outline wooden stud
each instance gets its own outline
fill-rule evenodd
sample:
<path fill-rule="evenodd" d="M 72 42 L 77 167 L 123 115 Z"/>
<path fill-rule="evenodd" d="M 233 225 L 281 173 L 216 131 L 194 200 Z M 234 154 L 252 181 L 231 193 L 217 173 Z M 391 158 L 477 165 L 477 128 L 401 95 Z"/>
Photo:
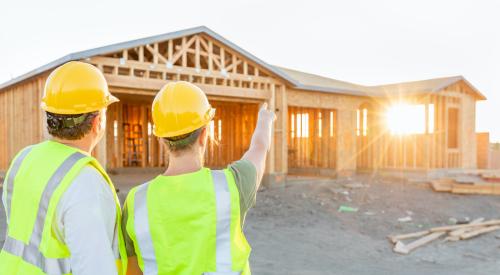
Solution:
<path fill-rule="evenodd" d="M 144 62 L 144 46 L 140 46 L 138 50 L 138 56 L 139 62 Z"/>
<path fill-rule="evenodd" d="M 172 63 L 173 65 L 173 40 L 169 40 L 168 43 L 168 55 L 167 57 L 168 61 Z"/>
<path fill-rule="evenodd" d="M 153 57 L 153 62 L 154 64 L 158 64 L 159 55 L 160 56 L 161 56 L 158 50 L 158 43 L 154 43 L 154 45 L 153 52 L 154 50 Z M 150 48 L 150 47 L 148 44 L 147 46 Z M 164 60 L 163 56 L 162 57 Z"/>
<path fill-rule="evenodd" d="M 213 71 L 213 44 L 211 40 L 209 40 L 208 43 L 208 69 L 209 71 Z"/>
<path fill-rule="evenodd" d="M 444 232 L 434 232 L 415 241 L 409 244 L 405 245 L 402 243 L 398 241 L 395 246 L 393 250 L 398 253 L 403 254 L 407 254 L 415 249 L 431 242 L 439 238 L 443 235 L 447 233 Z"/>
<path fill-rule="evenodd" d="M 201 68 L 200 63 L 200 37 L 198 36 L 196 36 L 195 47 L 195 52 L 196 50 L 195 57 L 195 68 L 199 69 Z"/>

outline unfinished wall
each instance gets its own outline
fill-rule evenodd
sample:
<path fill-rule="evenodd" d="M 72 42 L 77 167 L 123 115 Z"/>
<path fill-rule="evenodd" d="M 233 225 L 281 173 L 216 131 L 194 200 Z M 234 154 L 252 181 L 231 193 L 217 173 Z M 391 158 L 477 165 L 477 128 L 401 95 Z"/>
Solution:
<path fill-rule="evenodd" d="M 488 169 L 489 165 L 489 156 L 490 150 L 489 135 L 488 131 L 483 133 L 477 133 L 476 135 L 477 149 L 477 168 L 480 169 Z"/>
<path fill-rule="evenodd" d="M 305 107 L 327 109 L 332 109 L 336 110 L 337 120 L 336 124 L 338 128 L 335 130 L 336 138 L 336 171 L 341 174 L 350 173 L 356 170 L 356 110 L 366 99 L 361 97 L 349 96 L 330 93 L 324 93 L 287 89 L 287 98 L 288 106 Z M 327 153 L 335 153 L 333 152 L 324 152 Z"/>
<path fill-rule="evenodd" d="M 460 137 L 461 139 L 462 159 L 461 168 L 477 168 L 477 157 L 476 149 L 477 151 L 476 138 L 476 129 L 475 125 L 476 117 L 476 102 L 474 98 L 468 95 L 462 95 L 461 121 L 460 125 L 461 129 Z"/>
<path fill-rule="evenodd" d="M 0 171 L 6 172 L 11 161 L 18 152 L 20 150 L 28 145 L 40 142 L 43 138 L 44 132 L 43 121 L 44 115 L 40 107 L 40 104 L 47 73 L 38 77 L 31 78 L 16 85 L 0 90 Z"/>

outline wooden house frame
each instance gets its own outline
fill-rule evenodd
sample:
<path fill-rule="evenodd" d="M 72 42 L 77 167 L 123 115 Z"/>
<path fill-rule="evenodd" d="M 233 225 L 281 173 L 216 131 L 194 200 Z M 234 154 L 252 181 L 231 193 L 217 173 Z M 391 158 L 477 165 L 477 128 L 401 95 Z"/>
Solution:
<path fill-rule="evenodd" d="M 207 152 L 207 166 L 221 167 L 239 158 L 248 147 L 255 123 L 259 103 L 266 102 L 276 111 L 277 119 L 273 134 L 273 142 L 266 169 L 266 181 L 280 183 L 288 173 L 334 175 L 341 173 L 350 173 L 357 170 L 400 169 L 423 170 L 476 167 L 475 116 L 475 102 L 486 98 L 463 77 L 453 77 L 372 87 L 363 86 L 270 65 L 242 49 L 211 30 L 203 26 L 71 54 L 0 85 L 0 171 L 5 171 L 10 161 L 21 148 L 49 137 L 44 126 L 45 116 L 39 106 L 45 81 L 55 67 L 72 60 L 79 60 L 95 65 L 105 74 L 111 92 L 122 101 L 109 107 L 107 114 L 107 133 L 94 152 L 107 169 L 119 170 L 134 167 L 164 167 L 168 161 L 164 147 L 151 133 L 151 103 L 157 91 L 168 81 L 183 80 L 193 82 L 203 90 L 216 110 L 216 116 L 210 126 L 210 135 L 219 142 L 210 142 Z M 420 135 L 394 136 L 388 133 L 382 115 L 386 106 L 396 99 L 426 105 L 426 132 Z M 433 122 L 428 122 L 429 106 L 433 107 Z"/>

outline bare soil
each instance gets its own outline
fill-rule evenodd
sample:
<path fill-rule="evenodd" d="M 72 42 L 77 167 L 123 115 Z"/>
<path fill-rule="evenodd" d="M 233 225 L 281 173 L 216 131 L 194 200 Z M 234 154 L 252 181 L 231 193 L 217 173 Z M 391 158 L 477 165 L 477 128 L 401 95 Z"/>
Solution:
<path fill-rule="evenodd" d="M 322 178 L 311 178 L 289 177 L 286 187 L 260 190 L 257 196 L 257 204 L 247 215 L 244 230 L 253 249 L 250 262 L 254 274 L 418 274 L 500 274 L 500 230 L 467 241 L 451 242 L 435 241 L 407 255 L 395 254 L 387 238 L 389 234 L 414 232 L 435 226 L 447 225 L 458 221 L 483 217 L 488 219 L 499 218 L 500 196 L 470 195 L 456 195 L 448 193 L 435 193 L 424 183 L 411 183 L 401 179 L 376 177 L 368 175 L 359 175 L 351 178 L 334 180 Z M 112 175 L 119 191 L 119 195 L 122 200 L 133 185 L 152 179 L 153 174 Z M 2 209 L 0 219 L 0 244 L 5 236 L 5 217 Z M 356 212 L 338 212 L 341 205 L 359 209 Z M 402 222 L 397 219 L 410 217 L 412 221 Z"/>

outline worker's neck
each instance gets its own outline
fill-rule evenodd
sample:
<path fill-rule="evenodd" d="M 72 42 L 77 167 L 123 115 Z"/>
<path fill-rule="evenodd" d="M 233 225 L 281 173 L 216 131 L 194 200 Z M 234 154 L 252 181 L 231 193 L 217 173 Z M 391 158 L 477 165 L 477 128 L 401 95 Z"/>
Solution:
<path fill-rule="evenodd" d="M 90 155 L 92 150 L 94 146 L 92 140 L 89 136 L 85 136 L 84 138 L 77 140 L 69 140 L 61 139 L 54 137 L 52 139 L 53 141 L 78 149 L 87 153 Z"/>
<path fill-rule="evenodd" d="M 203 167 L 203 163 L 201 155 L 197 150 L 191 150 L 189 151 L 177 156 L 170 154 L 168 167 L 164 174 L 164 175 L 169 176 L 184 174 L 199 171 Z"/>

